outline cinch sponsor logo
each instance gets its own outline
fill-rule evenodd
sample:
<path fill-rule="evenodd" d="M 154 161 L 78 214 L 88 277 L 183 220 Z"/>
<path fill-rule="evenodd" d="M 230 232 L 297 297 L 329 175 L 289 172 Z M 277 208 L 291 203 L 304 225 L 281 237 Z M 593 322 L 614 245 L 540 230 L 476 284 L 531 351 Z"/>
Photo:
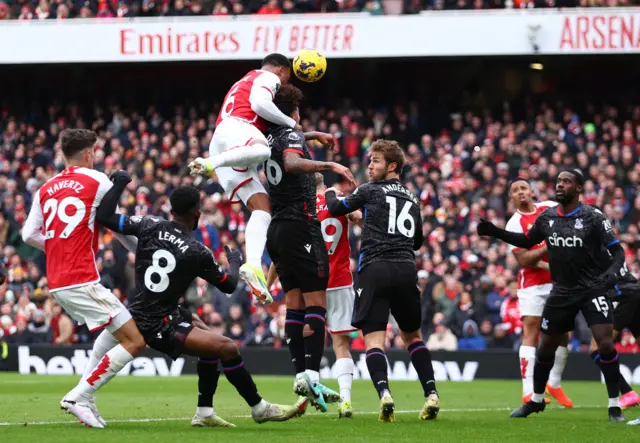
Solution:
<path fill-rule="evenodd" d="M 63 356 L 55 355 L 47 360 L 35 355 L 31 355 L 29 346 L 20 346 L 18 349 L 18 355 L 19 373 L 24 374 L 29 374 L 33 372 L 42 375 L 81 375 L 85 367 L 89 360 L 88 354 L 92 350 L 87 350 L 75 349 L 73 357 L 69 358 Z M 179 358 L 168 366 L 166 358 L 158 357 L 151 358 L 145 357 L 137 357 L 120 371 L 117 375 L 154 376 L 181 376 L 184 365 L 184 358 Z"/>
<path fill-rule="evenodd" d="M 554 233 L 553 236 L 548 237 L 549 244 L 555 247 L 566 247 L 571 248 L 578 247 L 582 247 L 583 243 L 582 239 L 576 236 L 568 237 L 559 237 L 557 233 Z"/>

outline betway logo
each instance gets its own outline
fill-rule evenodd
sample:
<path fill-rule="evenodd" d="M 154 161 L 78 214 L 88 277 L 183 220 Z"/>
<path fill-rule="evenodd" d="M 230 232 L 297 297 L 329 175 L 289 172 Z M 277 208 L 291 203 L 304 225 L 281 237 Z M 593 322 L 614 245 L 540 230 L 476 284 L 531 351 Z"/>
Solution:
<path fill-rule="evenodd" d="M 556 247 L 566 247 L 571 248 L 578 247 L 582 247 L 583 243 L 582 239 L 576 236 L 568 237 L 558 237 L 558 233 L 554 233 L 553 236 L 548 237 L 549 244 Z"/>
<path fill-rule="evenodd" d="M 465 361 L 462 369 L 457 361 L 446 361 L 442 362 L 434 360 L 432 362 L 436 381 L 458 381 L 469 382 L 474 380 L 480 363 L 474 361 Z M 388 374 L 390 380 L 418 380 L 418 376 L 415 369 L 411 363 L 406 364 L 402 361 L 395 361 L 392 366 L 388 364 Z M 356 363 L 356 367 L 354 373 L 354 379 L 371 379 L 366 364 L 366 356 L 363 352 Z M 321 378 L 335 379 L 335 364 L 333 368 L 326 366 L 321 371 Z"/>
<path fill-rule="evenodd" d="M 76 349 L 71 358 L 57 355 L 50 358 L 46 361 L 42 358 L 38 356 L 30 354 L 30 347 L 21 345 L 18 350 L 19 374 L 30 374 L 33 370 L 36 374 L 63 375 L 81 375 L 85 367 L 89 360 L 88 354 L 92 350 L 84 350 Z M 161 357 L 147 358 L 149 357 L 136 357 L 120 371 L 118 375 L 153 376 L 181 376 L 184 365 L 184 358 L 179 358 L 168 366 L 167 361 Z"/>

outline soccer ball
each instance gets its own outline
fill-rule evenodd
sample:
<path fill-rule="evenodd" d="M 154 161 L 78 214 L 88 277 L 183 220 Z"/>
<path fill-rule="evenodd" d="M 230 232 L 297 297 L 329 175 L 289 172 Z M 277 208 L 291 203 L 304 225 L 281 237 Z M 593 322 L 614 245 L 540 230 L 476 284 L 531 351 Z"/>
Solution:
<path fill-rule="evenodd" d="M 325 56 L 321 53 L 317 51 L 304 49 L 299 52 L 294 59 L 293 64 L 293 69 L 296 76 L 299 79 L 305 82 L 315 82 L 321 79 L 325 73 L 327 68 L 327 62 Z"/>

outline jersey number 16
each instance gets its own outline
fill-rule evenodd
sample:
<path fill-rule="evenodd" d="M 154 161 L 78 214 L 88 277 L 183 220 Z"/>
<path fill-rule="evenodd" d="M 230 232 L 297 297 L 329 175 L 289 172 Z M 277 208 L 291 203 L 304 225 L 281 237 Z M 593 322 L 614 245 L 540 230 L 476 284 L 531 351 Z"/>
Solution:
<path fill-rule="evenodd" d="M 415 221 L 409 212 L 411 208 L 411 202 L 406 201 L 400 213 L 396 216 L 397 210 L 397 199 L 391 196 L 387 196 L 386 201 L 389 206 L 389 215 L 388 234 L 395 234 L 397 230 L 401 234 L 412 239 L 415 233 Z M 409 226 L 407 229 L 407 222 Z"/>

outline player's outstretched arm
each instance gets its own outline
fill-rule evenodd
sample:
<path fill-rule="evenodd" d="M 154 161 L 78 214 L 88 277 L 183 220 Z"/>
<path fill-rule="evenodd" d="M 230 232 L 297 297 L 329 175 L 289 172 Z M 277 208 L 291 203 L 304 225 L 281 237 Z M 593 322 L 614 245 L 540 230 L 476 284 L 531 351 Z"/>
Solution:
<path fill-rule="evenodd" d="M 532 247 L 543 240 L 543 238 L 539 231 L 532 228 L 527 235 L 520 233 L 512 232 L 499 228 L 489 221 L 482 218 L 477 227 L 477 233 L 481 236 L 488 236 L 496 238 L 518 247 L 528 249 Z"/>
<path fill-rule="evenodd" d="M 251 105 L 251 109 L 260 117 L 274 124 L 294 128 L 296 127 L 296 121 L 279 110 L 273 101 L 275 95 L 279 89 L 280 85 L 280 80 L 274 73 L 265 72 L 255 79 L 251 89 L 249 101 Z"/>
<path fill-rule="evenodd" d="M 225 273 L 215 261 L 209 250 L 205 253 L 200 262 L 202 268 L 198 275 L 199 276 L 222 291 L 229 294 L 234 292 L 237 286 L 239 273 L 239 269 L 242 264 L 242 254 L 239 249 L 231 250 L 228 246 L 224 246 L 230 267 L 229 272 Z"/>
<path fill-rule="evenodd" d="M 44 224 L 44 219 L 40 202 L 39 192 L 36 192 L 32 202 L 32 206 L 27 219 L 22 229 L 22 238 L 24 242 L 43 251 L 45 247 L 45 237 L 42 232 L 42 228 Z"/>
<path fill-rule="evenodd" d="M 117 205 L 122 193 L 127 185 L 132 180 L 125 171 L 116 171 L 111 177 L 114 186 L 105 194 L 96 212 L 96 219 L 99 223 L 115 232 L 134 236 L 136 232 L 128 232 L 127 226 L 131 225 L 126 215 L 116 213 Z"/>
<path fill-rule="evenodd" d="M 325 193 L 325 198 L 328 210 L 332 216 L 339 216 L 348 214 L 357 210 L 363 207 L 367 201 L 366 198 L 367 193 L 363 189 L 365 188 L 360 187 L 351 195 L 343 199 L 338 199 L 335 188 L 329 188 Z"/>
<path fill-rule="evenodd" d="M 302 151 L 295 149 L 286 149 L 283 154 L 283 161 L 285 172 L 293 174 L 305 174 L 326 171 L 332 171 L 343 176 L 352 183 L 355 184 L 355 180 L 349 168 L 334 162 L 328 162 L 309 160 L 302 157 Z"/>

